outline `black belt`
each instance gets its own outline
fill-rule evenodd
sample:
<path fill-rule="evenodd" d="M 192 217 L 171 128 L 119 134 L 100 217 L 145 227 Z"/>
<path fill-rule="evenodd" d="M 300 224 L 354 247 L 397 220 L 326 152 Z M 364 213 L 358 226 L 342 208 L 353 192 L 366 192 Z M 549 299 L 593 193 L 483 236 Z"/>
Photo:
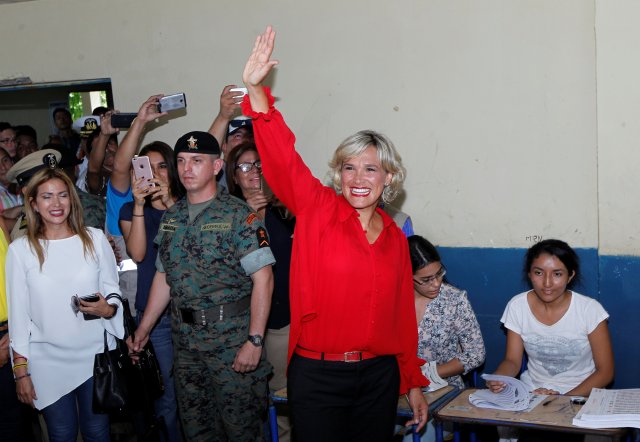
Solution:
<path fill-rule="evenodd" d="M 199 310 L 185 309 L 179 309 L 181 320 L 182 322 L 188 324 L 196 324 L 205 325 L 209 323 L 215 323 L 244 312 L 250 307 L 251 301 L 251 297 L 249 296 L 237 301 L 230 303 L 222 304 L 206 309 Z"/>

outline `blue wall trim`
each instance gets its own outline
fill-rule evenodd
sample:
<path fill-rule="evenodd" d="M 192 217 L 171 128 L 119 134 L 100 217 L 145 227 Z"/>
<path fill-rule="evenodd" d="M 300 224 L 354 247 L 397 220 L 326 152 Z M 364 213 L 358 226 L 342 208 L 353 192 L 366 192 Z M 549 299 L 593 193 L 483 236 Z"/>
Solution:
<path fill-rule="evenodd" d="M 487 357 L 484 368 L 485 372 L 492 372 L 503 358 L 506 339 L 500 320 L 507 302 L 515 295 L 529 288 L 521 273 L 526 249 L 466 248 L 438 247 L 443 262 L 447 268 L 447 281 L 460 288 L 466 290 L 478 318 L 487 350 Z M 575 249 L 581 260 L 581 280 L 574 288 L 577 292 L 594 298 L 601 302 L 610 315 L 609 322 L 616 364 L 615 388 L 626 388 L 639 387 L 638 370 L 640 366 L 640 296 L 640 257 L 624 256 L 599 256 L 596 248 Z"/>

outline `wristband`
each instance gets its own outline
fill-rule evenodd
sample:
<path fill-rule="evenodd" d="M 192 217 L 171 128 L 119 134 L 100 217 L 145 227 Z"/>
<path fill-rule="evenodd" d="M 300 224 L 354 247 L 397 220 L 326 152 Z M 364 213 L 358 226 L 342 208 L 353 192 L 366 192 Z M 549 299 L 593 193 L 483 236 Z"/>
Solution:
<path fill-rule="evenodd" d="M 26 373 L 26 374 L 20 376 L 14 377 L 14 381 L 17 381 L 27 377 L 30 377 L 31 375 L 30 373 Z"/>
<path fill-rule="evenodd" d="M 16 364 L 13 366 L 13 371 L 15 374 L 15 370 L 20 367 L 21 367 L 25 366 L 24 367 L 28 366 L 28 363 L 24 362 L 26 363 L 22 363 Z"/>

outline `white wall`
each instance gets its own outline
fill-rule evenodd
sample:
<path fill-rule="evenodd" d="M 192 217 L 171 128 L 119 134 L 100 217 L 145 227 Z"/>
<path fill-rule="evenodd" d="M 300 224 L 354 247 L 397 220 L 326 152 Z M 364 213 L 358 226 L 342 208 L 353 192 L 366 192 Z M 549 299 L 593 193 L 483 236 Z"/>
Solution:
<path fill-rule="evenodd" d="M 640 57 L 636 46 L 640 36 L 638 22 L 640 15 L 640 3 L 636 1 L 607 1 L 597 0 L 596 5 L 597 14 L 596 27 L 598 60 L 597 65 L 598 91 L 598 117 L 599 213 L 601 253 L 611 254 L 640 255 L 640 206 L 638 202 L 638 190 L 640 186 Z"/>
<path fill-rule="evenodd" d="M 0 78 L 29 75 L 35 82 L 111 77 L 116 105 L 121 111 L 135 111 L 144 99 L 155 92 L 186 92 L 189 106 L 188 115 L 165 124 L 147 137 L 172 142 L 187 130 L 207 128 L 217 109 L 217 99 L 223 85 L 240 81 L 241 71 L 255 35 L 269 22 L 279 31 L 275 56 L 282 62 L 273 79 L 277 102 L 298 138 L 298 148 L 315 173 L 324 177 L 327 162 L 337 143 L 358 129 L 373 128 L 389 134 L 402 154 L 409 173 L 403 209 L 412 215 L 416 230 L 444 246 L 527 247 L 533 235 L 562 238 L 579 247 L 598 247 L 598 235 L 615 245 L 611 250 L 629 252 L 623 237 L 634 223 L 616 214 L 635 185 L 628 162 L 621 183 L 611 178 L 620 171 L 614 160 L 598 149 L 598 142 L 628 150 L 633 139 L 621 133 L 619 111 L 637 132 L 631 109 L 617 106 L 628 90 L 615 84 L 622 79 L 611 75 L 628 64 L 628 56 L 618 52 L 621 38 L 630 46 L 637 41 L 632 3 L 576 0 L 440 0 L 365 0 L 308 2 L 294 1 L 153 1 L 41 0 L 0 6 L 0 60 Z M 596 78 L 596 66 L 599 80 L 609 71 L 604 98 Z M 621 18 L 629 35 L 620 34 L 614 24 Z M 607 40 L 598 46 L 598 63 L 596 59 L 596 36 Z M 607 167 L 598 169 L 599 158 Z"/>

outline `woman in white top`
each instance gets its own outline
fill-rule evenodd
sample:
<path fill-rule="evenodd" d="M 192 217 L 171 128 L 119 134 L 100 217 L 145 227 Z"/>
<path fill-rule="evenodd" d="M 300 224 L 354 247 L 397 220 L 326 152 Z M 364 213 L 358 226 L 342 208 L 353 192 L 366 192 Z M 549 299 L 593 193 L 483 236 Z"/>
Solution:
<path fill-rule="evenodd" d="M 27 223 L 27 235 L 13 242 L 9 248 L 6 269 L 11 348 L 17 393 L 19 400 L 43 411 L 51 441 L 76 441 L 79 423 L 84 441 L 109 441 L 109 416 L 92 413 L 93 367 L 94 355 L 103 351 L 103 331 L 108 331 L 110 349 L 114 346 L 113 334 L 121 338 L 124 334 L 122 312 L 116 299 L 110 299 L 108 304 L 103 296 L 113 292 L 119 293 L 117 270 L 113 252 L 105 236 L 100 230 L 85 227 L 82 220 L 82 208 L 72 182 L 62 170 L 45 168 L 36 173 L 31 179 L 26 189 L 24 207 Z M 97 302 L 80 301 L 79 313 L 72 308 L 72 296 L 82 296 L 97 295 Z M 97 316 L 88 320 L 84 318 L 84 313 Z"/>
<path fill-rule="evenodd" d="M 588 396 L 593 388 L 604 388 L 613 380 L 614 362 L 607 322 L 608 314 L 596 300 L 579 294 L 569 289 L 579 276 L 579 260 L 574 250 L 563 241 L 551 239 L 539 242 L 529 249 L 525 259 L 525 272 L 532 286 L 532 290 L 515 296 L 508 304 L 501 320 L 507 330 L 507 343 L 506 354 L 495 373 L 500 375 L 515 376 L 520 372 L 524 350 L 528 357 L 528 368 L 520 377 L 533 392 L 540 394 L 563 394 Z M 492 392 L 500 392 L 504 387 L 504 383 L 492 381 L 487 383 Z"/>

